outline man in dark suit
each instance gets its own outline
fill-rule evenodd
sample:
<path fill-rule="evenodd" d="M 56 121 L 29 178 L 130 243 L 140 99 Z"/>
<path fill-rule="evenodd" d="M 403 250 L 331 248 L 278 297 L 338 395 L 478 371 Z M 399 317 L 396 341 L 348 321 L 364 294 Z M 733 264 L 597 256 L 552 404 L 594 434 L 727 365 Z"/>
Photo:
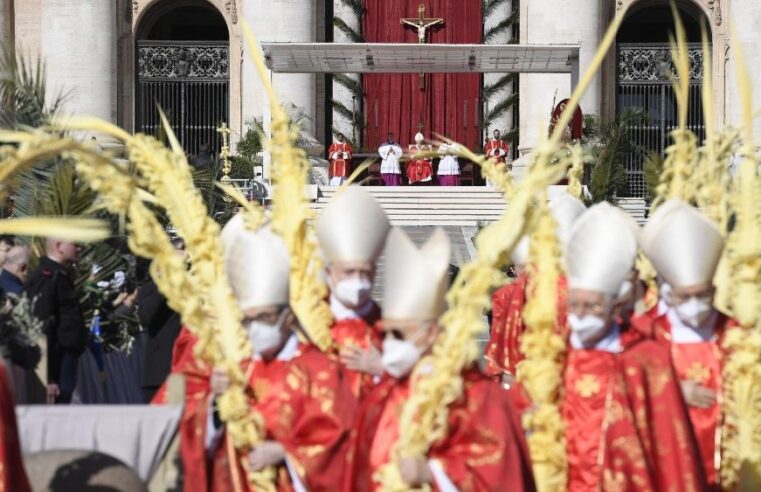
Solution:
<path fill-rule="evenodd" d="M 141 384 L 145 401 L 149 402 L 170 373 L 173 347 L 181 327 L 180 316 L 168 306 L 166 299 L 159 291 L 154 281 L 147 274 L 148 260 L 139 260 L 138 278 L 142 280 L 138 292 L 138 317 L 141 325 L 147 333 L 144 349 L 143 374 Z"/>
<path fill-rule="evenodd" d="M 79 248 L 74 242 L 50 238 L 46 243 L 46 255 L 41 258 L 38 268 L 30 275 L 27 291 L 29 297 L 36 300 L 34 314 L 44 323 L 47 340 L 48 377 L 47 394 L 47 403 L 70 403 L 76 382 L 79 357 L 87 347 L 88 331 L 81 308 L 70 268 L 78 260 Z"/>

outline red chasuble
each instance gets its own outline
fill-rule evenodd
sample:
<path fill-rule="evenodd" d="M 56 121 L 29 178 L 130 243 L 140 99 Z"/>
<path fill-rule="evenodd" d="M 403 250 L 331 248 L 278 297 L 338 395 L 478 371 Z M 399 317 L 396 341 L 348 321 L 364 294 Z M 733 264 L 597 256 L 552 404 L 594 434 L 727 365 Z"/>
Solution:
<path fill-rule="evenodd" d="M 406 164 L 406 173 L 409 184 L 431 180 L 433 173 L 433 168 L 431 159 L 424 159 L 422 158 L 416 159 L 412 157 L 415 153 L 429 151 L 432 149 L 427 145 L 410 145 L 408 149 L 410 157 Z"/>
<path fill-rule="evenodd" d="M 32 492 L 24 467 L 18 433 L 14 402 L 9 378 L 4 364 L 0 361 L 0 491 L 25 492 Z"/>
<path fill-rule="evenodd" d="M 380 308 L 373 302 L 373 308 L 368 315 L 362 318 L 349 318 L 335 321 L 331 329 L 332 338 L 339 354 L 346 347 L 353 346 L 365 350 L 373 346 L 380 351 L 382 344 L 382 335 L 376 328 L 376 324 L 380 317 Z M 344 367 L 344 374 L 353 394 L 359 402 L 372 390 L 375 385 L 374 375 L 348 369 Z"/>
<path fill-rule="evenodd" d="M 180 454 L 184 475 L 184 492 L 204 492 L 208 490 L 210 481 L 205 446 L 205 439 L 209 406 L 211 399 L 210 377 L 211 373 L 210 367 L 196 358 L 193 351 L 197 338 L 184 326 L 175 342 L 173 349 L 171 373 L 184 375 L 185 381 L 185 396 L 183 414 L 179 425 L 180 439 Z M 166 382 L 153 397 L 152 404 L 166 404 Z"/>
<path fill-rule="evenodd" d="M 721 346 L 721 341 L 727 330 L 737 326 L 736 322 L 723 315 L 718 315 L 714 329 L 714 337 L 709 341 L 694 343 L 672 343 L 671 328 L 668 318 L 665 314 L 660 316 L 650 318 L 651 324 L 650 331 L 657 340 L 670 347 L 674 366 L 680 381 L 694 381 L 721 395 L 722 385 L 722 363 L 724 355 Z M 715 455 L 721 411 L 718 403 L 709 408 L 688 407 L 690 420 L 699 445 L 709 484 L 713 487 L 718 486 L 718 468 Z M 643 318 L 642 323 L 649 320 Z"/>
<path fill-rule="evenodd" d="M 473 368 L 463 372 L 464 394 L 450 406 L 447 437 L 431 446 L 427 459 L 438 461 L 448 477 L 461 492 L 502 490 L 531 491 L 535 490 L 529 456 L 518 414 L 514 406 L 512 391 L 506 391 Z M 345 492 L 362 492 L 380 490 L 379 484 L 373 481 L 372 476 L 380 467 L 388 462 L 390 452 L 398 438 L 400 412 L 409 394 L 409 381 L 388 378 L 379 384 L 360 406 L 353 449 L 353 462 L 344 487 Z"/>
<path fill-rule="evenodd" d="M 285 448 L 288 461 L 308 491 L 337 491 L 344 477 L 350 433 L 356 412 L 355 401 L 340 366 L 312 345 L 300 345 L 296 355 L 291 360 L 251 361 L 246 368 L 249 384 L 251 409 L 263 417 L 267 434 L 266 439 L 278 441 Z M 232 441 L 226 437 L 218 449 L 214 462 L 214 491 L 253 491 L 247 480 L 248 456 L 233 448 Z M 277 490 L 282 491 L 294 490 L 287 468 L 283 465 L 277 469 Z"/>
<path fill-rule="evenodd" d="M 707 491 L 708 487 L 699 448 L 689 422 L 689 416 L 671 360 L 668 348 L 656 341 L 644 339 L 630 344 L 616 360 L 617 369 L 610 384 L 609 401 L 606 405 L 606 420 L 607 430 L 604 436 L 602 458 L 602 490 L 629 491 Z"/>
<path fill-rule="evenodd" d="M 506 163 L 506 158 L 509 152 L 509 145 L 504 141 L 500 139 L 500 140 L 489 139 L 486 143 L 484 148 L 484 152 L 488 157 L 496 156 L 497 162 L 502 163 Z"/>
<path fill-rule="evenodd" d="M 352 146 L 347 142 L 341 143 L 335 142 L 328 148 L 328 155 L 330 163 L 329 168 L 329 178 L 342 177 L 347 178 L 349 174 L 349 163 L 351 162 L 352 154 Z"/>
<path fill-rule="evenodd" d="M 525 329 L 522 316 L 526 300 L 526 287 L 528 283 L 528 276 L 523 272 L 510 284 L 504 286 L 493 293 L 492 298 L 492 322 L 489 342 L 485 350 L 486 365 L 485 373 L 490 376 L 499 378 L 503 372 L 515 376 L 517 364 L 525 358 L 520 349 L 520 340 Z M 557 327 L 558 331 L 564 338 L 568 332 L 565 325 L 567 281 L 562 276 L 558 282 L 559 297 L 558 302 L 559 309 Z"/>

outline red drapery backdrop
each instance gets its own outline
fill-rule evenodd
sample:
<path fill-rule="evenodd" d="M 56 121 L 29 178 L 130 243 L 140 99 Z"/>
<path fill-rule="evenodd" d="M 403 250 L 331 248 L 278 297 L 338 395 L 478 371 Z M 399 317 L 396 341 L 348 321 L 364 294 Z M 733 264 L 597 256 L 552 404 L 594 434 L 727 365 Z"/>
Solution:
<path fill-rule="evenodd" d="M 425 79 L 425 91 L 420 91 L 418 74 L 372 74 L 364 76 L 366 130 L 364 136 L 364 143 L 367 148 L 375 148 L 385 141 L 388 132 L 395 133 L 397 142 L 405 145 L 412 143 L 420 122 L 424 125 L 422 132 L 431 139 L 436 132 L 475 149 L 480 143 L 480 96 L 481 74 L 426 74 Z M 394 42 L 417 43 L 417 30 L 400 25 L 400 18 L 418 18 L 418 7 L 422 2 L 426 7 L 425 17 L 444 18 L 444 25 L 435 28 L 427 34 L 427 43 L 458 44 L 480 44 L 482 39 L 482 2 L 478 0 L 366 0 L 366 12 L 363 22 L 364 35 L 367 42 Z"/>

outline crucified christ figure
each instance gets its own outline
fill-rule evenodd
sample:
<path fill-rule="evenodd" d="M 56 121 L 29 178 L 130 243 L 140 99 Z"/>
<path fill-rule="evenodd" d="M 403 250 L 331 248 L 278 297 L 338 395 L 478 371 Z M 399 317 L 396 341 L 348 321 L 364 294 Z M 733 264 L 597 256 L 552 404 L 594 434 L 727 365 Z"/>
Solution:
<path fill-rule="evenodd" d="M 421 45 L 426 42 L 426 33 L 429 28 L 445 23 L 443 18 L 425 18 L 425 11 L 426 9 L 424 4 L 420 4 L 418 9 L 419 17 L 415 18 L 404 18 L 400 19 L 401 24 L 415 28 L 418 34 L 418 41 Z"/>

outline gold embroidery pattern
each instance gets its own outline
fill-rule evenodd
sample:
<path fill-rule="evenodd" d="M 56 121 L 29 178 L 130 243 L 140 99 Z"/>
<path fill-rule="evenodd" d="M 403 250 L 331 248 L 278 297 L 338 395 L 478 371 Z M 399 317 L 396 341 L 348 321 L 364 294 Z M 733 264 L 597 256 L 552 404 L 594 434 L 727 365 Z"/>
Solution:
<path fill-rule="evenodd" d="M 584 398 L 590 398 L 598 394 L 601 389 L 601 383 L 597 377 L 591 374 L 585 374 L 575 382 L 574 387 L 577 394 Z"/>
<path fill-rule="evenodd" d="M 711 375 L 711 370 L 700 362 L 694 361 L 686 371 L 686 376 L 688 380 L 691 380 L 701 384 L 701 385 L 705 385 L 708 381 Z"/>

